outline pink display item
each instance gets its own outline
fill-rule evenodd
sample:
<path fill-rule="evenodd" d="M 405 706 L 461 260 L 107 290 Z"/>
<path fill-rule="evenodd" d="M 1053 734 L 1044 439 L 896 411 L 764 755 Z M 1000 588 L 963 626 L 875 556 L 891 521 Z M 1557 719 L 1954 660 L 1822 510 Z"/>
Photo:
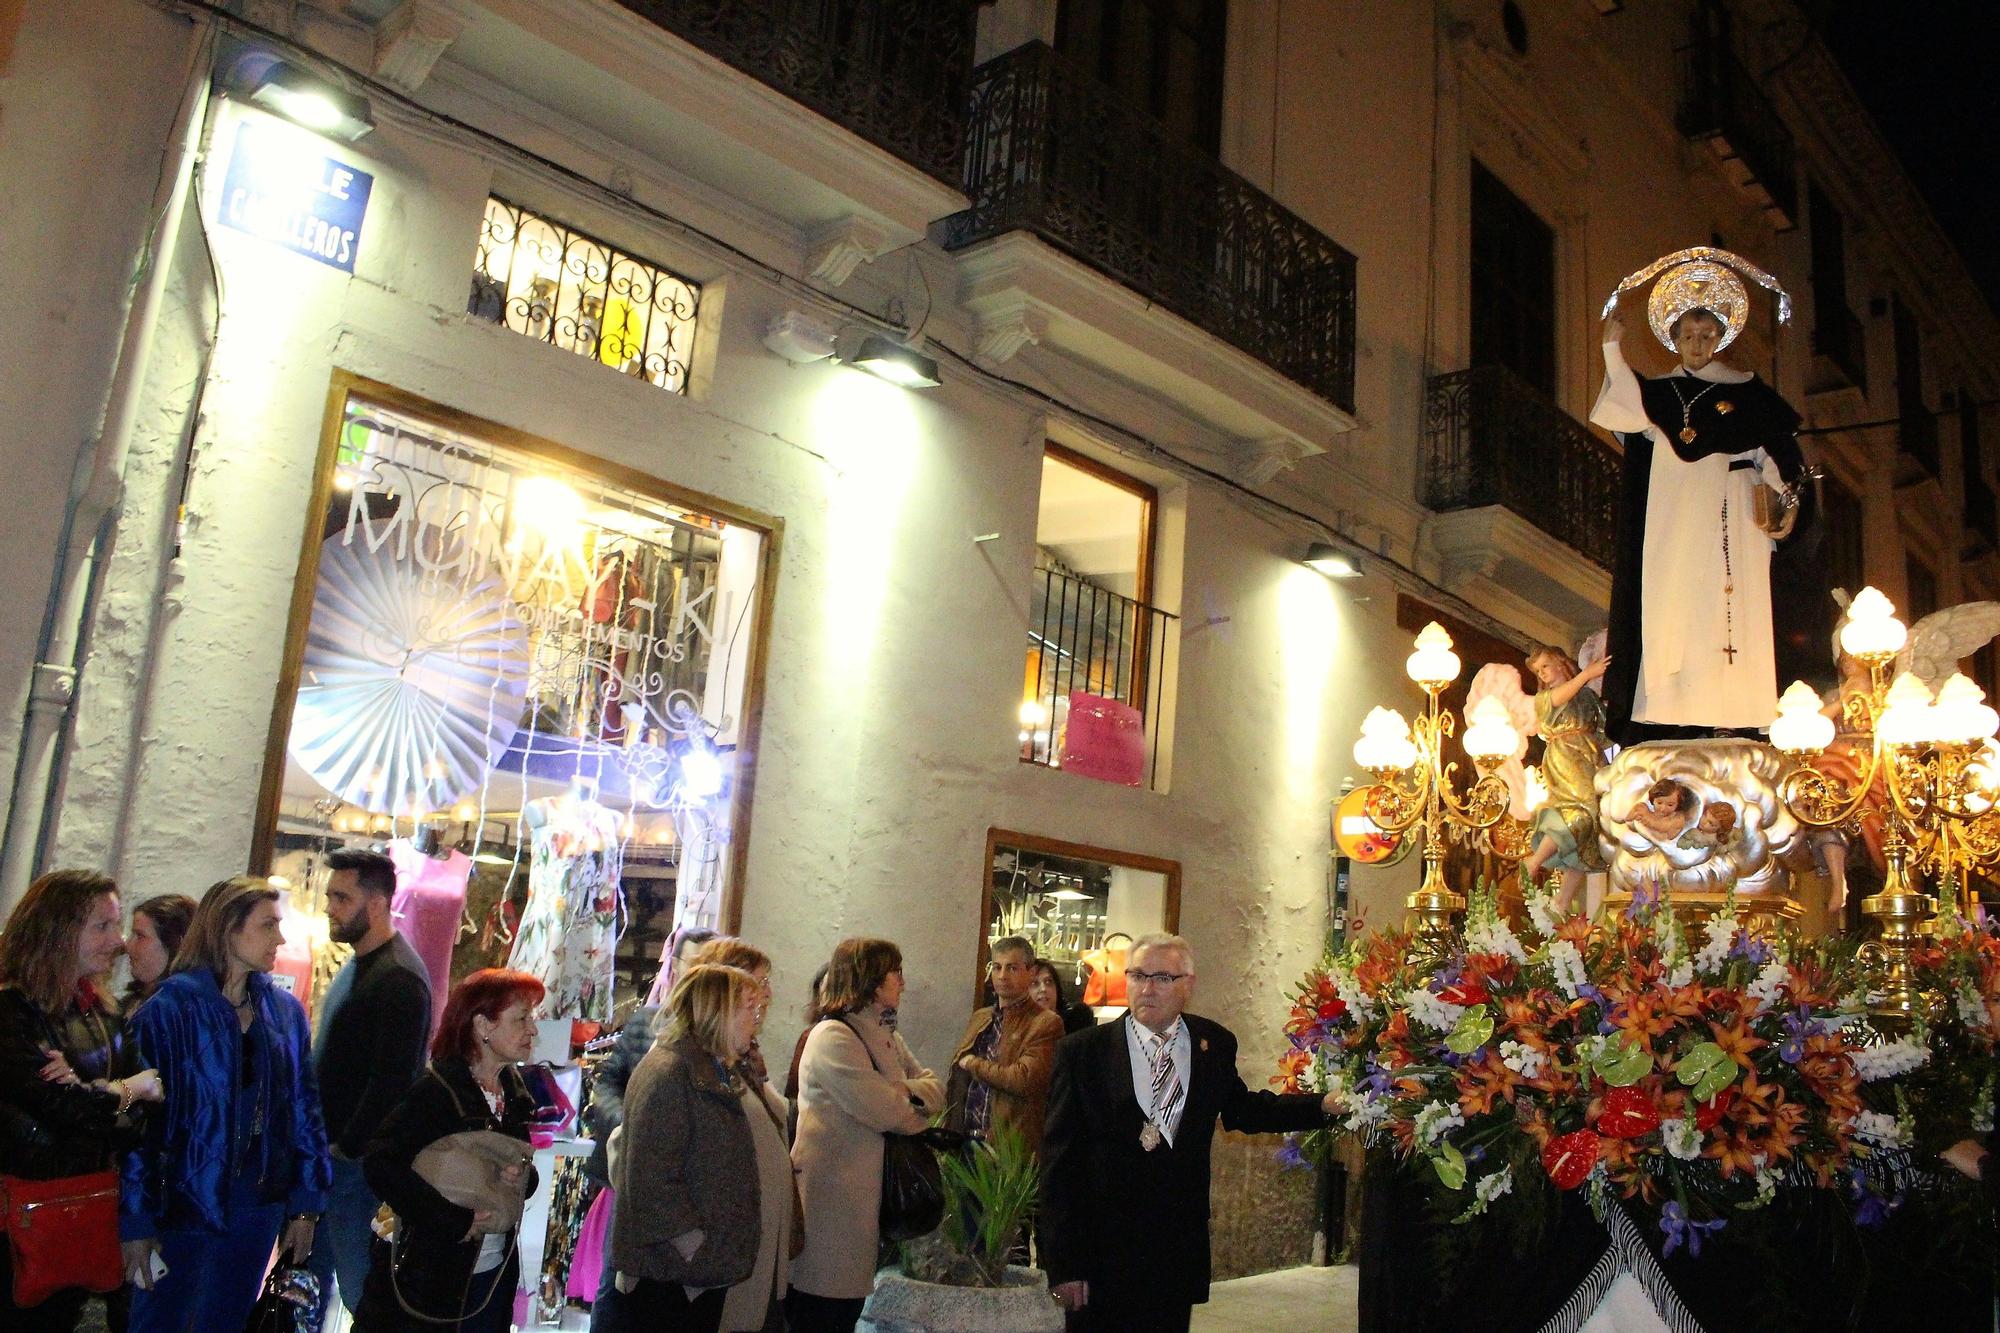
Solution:
<path fill-rule="evenodd" d="M 291 905 L 288 897 L 281 900 L 281 927 L 282 941 L 271 976 L 275 985 L 293 995 L 305 1009 L 309 1023 L 313 1016 L 314 922 Z"/>
<path fill-rule="evenodd" d="M 1063 771 L 1135 788 L 1143 785 L 1146 767 L 1146 747 L 1143 712 L 1121 701 L 1079 692 L 1070 693 L 1060 761 Z"/>
<path fill-rule="evenodd" d="M 391 907 L 394 923 L 425 963 L 431 986 L 432 1006 L 431 1031 L 434 1036 L 451 988 L 451 955 L 463 921 L 466 892 L 473 861 L 456 850 L 441 858 L 430 858 L 404 839 L 390 843 L 389 854 L 397 872 L 397 890 Z"/>
<path fill-rule="evenodd" d="M 604 1257 L 612 1211 L 613 1190 L 607 1186 L 599 1191 L 589 1207 L 581 1225 L 571 1261 L 567 1283 L 567 1295 L 572 1300 L 590 1304 L 595 1300 L 604 1264 Z"/>

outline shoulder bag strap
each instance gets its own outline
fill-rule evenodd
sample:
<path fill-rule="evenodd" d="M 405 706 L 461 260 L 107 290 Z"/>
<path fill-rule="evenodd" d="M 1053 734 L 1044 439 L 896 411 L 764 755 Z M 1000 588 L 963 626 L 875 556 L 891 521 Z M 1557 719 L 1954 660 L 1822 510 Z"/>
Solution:
<path fill-rule="evenodd" d="M 853 1034 L 863 1047 L 865 1053 L 870 1060 L 871 1065 L 879 1075 L 883 1072 L 873 1050 L 869 1047 L 863 1034 L 843 1015 L 837 1020 Z"/>

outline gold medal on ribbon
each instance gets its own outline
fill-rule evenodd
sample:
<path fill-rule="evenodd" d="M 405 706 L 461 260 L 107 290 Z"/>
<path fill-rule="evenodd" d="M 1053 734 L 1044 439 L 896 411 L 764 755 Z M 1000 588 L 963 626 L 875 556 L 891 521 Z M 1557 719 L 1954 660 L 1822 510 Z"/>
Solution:
<path fill-rule="evenodd" d="M 1144 1126 L 1139 1137 L 1143 1149 L 1149 1152 L 1157 1149 L 1163 1140 L 1162 1132 L 1156 1124 L 1149 1119 Z"/>

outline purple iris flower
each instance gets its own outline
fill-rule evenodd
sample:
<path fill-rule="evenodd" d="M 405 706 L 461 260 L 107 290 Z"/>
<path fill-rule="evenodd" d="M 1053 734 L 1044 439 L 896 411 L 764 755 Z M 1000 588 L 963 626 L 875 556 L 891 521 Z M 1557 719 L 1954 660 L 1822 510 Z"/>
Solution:
<path fill-rule="evenodd" d="M 1367 1072 L 1358 1085 L 1365 1091 L 1379 1096 L 1386 1095 L 1390 1092 L 1393 1080 L 1391 1073 L 1382 1068 L 1378 1062 L 1371 1058 L 1366 1065 Z"/>
<path fill-rule="evenodd" d="M 1900 1190 L 1894 1196 L 1885 1196 L 1869 1188 L 1861 1171 L 1856 1168 L 1849 1175 L 1849 1192 L 1855 1203 L 1854 1221 L 1857 1227 L 1872 1229 L 1881 1227 L 1903 1205 L 1904 1197 Z"/>
<path fill-rule="evenodd" d="M 1806 1038 L 1824 1034 L 1826 1028 L 1822 1022 L 1812 1017 L 1810 1006 L 1802 1006 L 1795 1011 L 1784 1016 L 1783 1022 L 1787 1035 L 1779 1048 L 1780 1058 L 1789 1064 L 1797 1064 L 1802 1057 Z"/>
<path fill-rule="evenodd" d="M 1286 1136 L 1276 1155 L 1276 1160 L 1281 1167 L 1287 1169 L 1300 1169 L 1309 1165 L 1302 1152 L 1300 1136 L 1294 1134 Z"/>
<path fill-rule="evenodd" d="M 1698 1221 L 1689 1217 L 1678 1201 L 1669 1201 L 1663 1208 L 1660 1227 L 1667 1240 L 1662 1250 L 1663 1257 L 1671 1255 L 1684 1244 L 1692 1258 L 1700 1255 L 1704 1235 L 1719 1231 L 1726 1226 L 1726 1219 L 1718 1218 L 1707 1221 Z"/>
<path fill-rule="evenodd" d="M 1730 952 L 1730 957 L 1744 959 L 1760 967 L 1772 959 L 1775 951 L 1769 942 L 1753 935 L 1747 931 L 1739 931 L 1735 943 Z"/>

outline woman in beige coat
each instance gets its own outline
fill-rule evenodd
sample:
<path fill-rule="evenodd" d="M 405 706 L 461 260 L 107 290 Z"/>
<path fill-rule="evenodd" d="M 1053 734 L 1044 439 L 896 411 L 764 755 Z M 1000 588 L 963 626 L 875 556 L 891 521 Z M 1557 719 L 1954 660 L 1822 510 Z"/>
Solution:
<path fill-rule="evenodd" d="M 943 1083 L 919 1064 L 895 1030 L 895 1013 L 904 988 L 901 951 L 887 940 L 844 940 L 834 952 L 821 993 L 825 1018 L 813 1028 L 803 1049 L 798 1133 L 793 1152 L 805 1211 L 805 1247 L 792 1263 L 786 1309 L 792 1333 L 851 1333 L 871 1288 L 876 1266 L 884 1132 L 913 1133 L 924 1129 L 943 1102 Z"/>

